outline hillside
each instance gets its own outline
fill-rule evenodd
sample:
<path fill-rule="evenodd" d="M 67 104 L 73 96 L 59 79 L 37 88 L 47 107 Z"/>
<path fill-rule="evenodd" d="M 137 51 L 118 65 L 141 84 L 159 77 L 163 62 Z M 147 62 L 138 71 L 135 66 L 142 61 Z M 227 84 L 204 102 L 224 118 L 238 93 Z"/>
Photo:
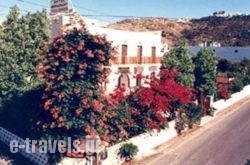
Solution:
<path fill-rule="evenodd" d="M 150 31 L 159 30 L 163 31 L 163 40 L 171 46 L 179 44 L 181 40 L 186 39 L 189 43 L 189 45 L 196 45 L 202 42 L 219 42 L 223 46 L 250 46 L 250 15 L 241 16 L 227 17 L 219 17 L 213 16 L 205 17 L 198 19 L 193 19 L 189 20 L 179 19 L 155 18 L 146 18 L 130 19 L 126 19 L 109 25 L 106 27 L 117 29 L 136 31 Z"/>

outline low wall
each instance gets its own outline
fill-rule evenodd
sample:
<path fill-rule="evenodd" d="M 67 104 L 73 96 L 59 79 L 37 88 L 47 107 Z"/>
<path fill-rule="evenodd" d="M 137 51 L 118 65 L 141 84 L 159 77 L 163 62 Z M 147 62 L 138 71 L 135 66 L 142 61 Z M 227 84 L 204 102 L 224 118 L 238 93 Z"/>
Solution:
<path fill-rule="evenodd" d="M 216 101 L 217 102 L 214 102 L 212 106 L 217 109 L 216 110 L 215 112 L 217 113 L 222 110 L 234 104 L 238 101 L 248 96 L 250 96 L 250 85 L 246 86 L 245 86 L 242 91 L 232 94 L 232 95 L 229 99 L 225 100 L 224 99 Z"/>
<path fill-rule="evenodd" d="M 173 121 L 168 123 L 168 128 L 165 129 L 159 132 L 154 131 L 147 133 L 142 134 L 128 140 L 122 143 L 112 146 L 108 148 L 108 158 L 103 161 L 102 165 L 119 165 L 124 161 L 119 158 L 118 153 L 120 147 L 125 143 L 132 143 L 138 146 L 139 150 L 138 155 L 137 153 L 136 159 L 140 159 L 146 156 L 152 155 L 157 152 L 153 149 L 160 145 L 177 136 L 176 130 L 174 128 L 175 122 Z M 244 89 L 238 93 L 232 94 L 231 98 L 226 100 L 221 100 L 214 102 L 212 106 L 217 109 L 214 113 L 217 113 L 225 109 L 234 104 L 240 100 L 246 97 L 250 96 L 250 85 L 244 87 Z M 41 164 L 42 165 L 46 164 L 48 160 L 48 156 L 46 154 L 42 154 L 38 152 L 32 153 L 26 153 L 24 148 L 19 150 L 20 154 L 21 154 L 29 159 L 37 165 Z M 19 137 L 1 127 L 0 128 L 0 140 L 9 146 L 11 140 L 17 140 L 19 144 L 24 145 L 25 141 Z M 58 165 L 80 165 L 88 163 L 85 159 L 64 158 Z"/>
<path fill-rule="evenodd" d="M 175 124 L 174 121 L 170 122 L 169 123 L 169 128 L 166 129 L 159 132 L 155 131 L 149 132 L 151 133 L 146 133 L 139 135 L 124 142 L 113 146 L 108 149 L 108 157 L 104 162 L 103 160 L 103 165 L 117 165 L 121 164 L 123 160 L 120 159 L 118 155 L 119 148 L 125 143 L 132 143 L 138 146 L 139 150 L 139 151 L 136 157 L 138 159 L 139 159 L 153 154 L 157 152 L 154 149 L 155 147 L 160 145 L 174 137 L 177 136 L 176 129 L 175 131 L 174 127 Z"/>
<path fill-rule="evenodd" d="M 138 146 L 139 150 L 138 155 L 137 153 L 136 159 L 140 159 L 146 156 L 149 156 L 157 152 L 153 149 L 160 145 L 177 136 L 176 130 L 174 128 L 175 123 L 176 122 L 173 121 L 169 122 L 169 127 L 164 130 L 160 132 L 156 132 L 146 133 L 142 134 L 130 139 L 129 140 L 110 147 L 108 149 L 108 158 L 102 162 L 102 165 L 119 165 L 124 161 L 119 158 L 118 153 L 119 149 L 122 145 L 123 144 L 128 142 L 128 143 L 132 142 L 134 144 Z M 248 85 L 240 92 L 233 94 L 230 99 L 226 100 L 220 100 L 218 101 L 213 103 L 213 107 L 217 109 L 215 112 L 216 113 L 232 105 L 245 97 L 250 96 L 250 85 Z M 66 160 L 65 158 L 65 163 L 61 162 L 60 165 L 67 165 L 70 161 L 72 165 L 73 164 L 77 165 L 77 160 L 80 161 L 77 159 L 71 159 L 67 158 Z"/>

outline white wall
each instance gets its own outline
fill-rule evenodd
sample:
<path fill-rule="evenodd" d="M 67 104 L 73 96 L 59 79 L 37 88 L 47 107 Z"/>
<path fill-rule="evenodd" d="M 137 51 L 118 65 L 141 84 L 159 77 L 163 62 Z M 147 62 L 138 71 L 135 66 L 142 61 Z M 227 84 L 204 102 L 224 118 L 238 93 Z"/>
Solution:
<path fill-rule="evenodd" d="M 110 29 L 108 28 L 96 27 L 92 26 L 94 27 L 89 27 L 89 31 L 94 34 L 105 34 L 107 37 L 107 39 L 113 42 L 113 46 L 115 46 L 118 48 L 117 50 L 120 55 L 121 51 L 121 45 L 127 45 L 128 48 L 127 51 L 128 56 L 137 56 L 137 46 L 141 45 L 143 47 L 142 49 L 142 53 L 144 57 L 150 57 L 151 55 L 152 47 L 155 46 L 156 48 L 156 55 L 158 56 L 162 56 L 163 54 L 161 51 L 162 47 L 163 49 L 163 45 L 161 42 L 161 31 L 147 32 L 136 32 L 121 30 Z"/>
<path fill-rule="evenodd" d="M 121 30 L 106 28 L 99 26 L 98 21 L 91 19 L 85 18 L 75 13 L 75 14 L 71 16 L 61 15 L 56 16 L 58 17 L 51 18 L 58 21 L 52 21 L 51 27 L 52 29 L 52 33 L 54 34 L 58 34 L 57 31 L 61 32 L 60 31 L 60 29 L 61 25 L 65 25 L 70 23 L 70 17 L 72 17 L 74 23 L 73 23 L 72 27 L 75 26 L 79 27 L 81 26 L 77 23 L 82 19 L 83 19 L 85 23 L 88 30 L 93 34 L 97 34 L 101 35 L 104 34 L 106 35 L 108 40 L 113 42 L 113 46 L 117 47 L 118 49 L 117 48 L 118 53 L 121 53 L 121 45 L 127 45 L 128 48 L 127 51 L 128 56 L 137 56 L 137 46 L 140 45 L 144 48 L 142 48 L 142 53 L 144 57 L 149 57 L 151 56 L 152 46 L 156 47 L 156 54 L 157 56 L 161 56 L 164 54 L 161 51 L 164 46 L 161 41 L 161 31 L 148 31 L 140 32 Z"/>
<path fill-rule="evenodd" d="M 149 156 L 156 153 L 155 147 L 157 147 L 162 144 L 165 143 L 176 136 L 177 136 L 176 130 L 174 128 L 175 122 L 173 122 L 175 121 L 169 122 L 169 127 L 166 129 L 158 133 L 158 132 L 154 131 L 147 133 L 142 134 L 130 139 L 125 142 L 131 142 L 136 145 L 138 146 L 139 150 L 138 155 L 137 153 L 136 159 L 140 159 L 146 156 Z M 223 110 L 224 110 L 238 101 L 246 97 L 250 97 L 250 85 L 248 85 L 240 92 L 233 94 L 231 98 L 225 101 L 226 100 L 220 100 L 216 102 L 213 103 L 213 106 L 217 109 L 215 115 L 219 112 Z M 119 149 L 122 145 L 124 142 L 119 144 L 118 144 L 108 148 L 108 159 L 104 160 L 102 165 L 119 165 L 124 161 L 119 158 L 118 153 Z M 76 159 L 68 159 L 67 157 L 67 162 L 76 163 Z M 211 121 L 206 119 L 207 117 L 203 117 L 201 124 L 207 123 L 203 121 Z M 69 165 L 63 163 L 59 165 Z M 211 119 L 214 119 L 210 117 L 208 117 Z M 80 164 L 75 164 L 78 165 L 82 165 Z"/>
<path fill-rule="evenodd" d="M 112 72 L 109 78 L 109 82 L 107 85 L 107 89 L 108 89 L 107 93 L 112 92 L 118 84 L 118 80 L 120 73 L 118 75 L 118 68 L 123 67 L 129 67 L 131 73 L 129 75 L 130 83 L 130 87 L 135 87 L 136 85 L 135 72 L 134 74 L 135 67 L 145 67 L 142 74 L 148 77 L 153 70 L 149 70 L 149 66 L 156 66 L 158 69 L 161 65 L 158 63 L 150 63 L 153 62 L 149 59 L 152 57 L 152 47 L 156 47 L 156 60 L 159 62 L 159 58 L 164 54 L 160 51 L 167 45 L 163 45 L 161 41 L 161 31 L 134 32 L 130 31 L 118 30 L 100 27 L 96 20 L 88 19 L 84 18 L 76 13 L 71 16 L 76 23 L 71 27 L 75 26 L 79 27 L 81 26 L 77 23 L 82 19 L 85 21 L 87 28 L 92 34 L 106 35 L 107 39 L 112 42 L 114 47 L 117 47 L 117 53 L 118 51 L 117 57 L 121 63 L 121 51 L 122 45 L 127 45 L 127 57 L 137 57 L 138 45 L 142 46 L 142 58 L 143 62 L 148 64 L 129 64 L 132 63 L 136 63 L 137 58 L 130 59 L 126 59 L 127 64 L 113 64 L 111 68 Z M 59 30 L 60 25 L 64 25 L 70 23 L 70 16 L 60 15 L 54 19 L 59 21 L 53 23 L 51 26 L 54 35 Z M 144 82 L 146 79 L 142 80 L 142 85 L 145 85 Z M 143 57 L 148 57 L 144 59 Z M 158 71 L 153 72 L 159 72 Z"/>
<path fill-rule="evenodd" d="M 107 93 L 113 92 L 113 91 L 118 85 L 118 80 L 121 73 L 117 72 L 119 71 L 119 68 L 125 67 L 129 67 L 129 74 L 128 74 L 130 81 L 130 87 L 132 88 L 136 86 L 136 79 L 135 76 L 139 73 L 135 72 L 135 68 L 139 66 L 144 68 L 142 74 L 144 76 L 148 76 L 149 78 L 152 71 L 148 69 L 153 66 L 157 68 L 156 72 L 156 76 L 159 71 L 160 65 L 161 64 L 139 64 L 141 65 L 135 64 L 130 64 L 128 65 L 113 65 L 111 68 L 111 72 L 109 76 L 109 83 L 106 84 L 107 88 Z M 143 86 L 146 86 L 145 81 L 150 81 L 150 79 L 148 78 L 143 78 L 142 81 L 141 80 Z"/>
<path fill-rule="evenodd" d="M 243 90 L 239 92 L 232 94 L 232 95 L 229 99 L 225 100 L 224 99 L 216 101 L 217 102 L 214 102 L 212 106 L 218 110 L 214 111 L 217 113 L 222 110 L 232 105 L 238 101 L 246 97 L 250 96 L 250 85 L 246 86 L 245 86 Z"/>

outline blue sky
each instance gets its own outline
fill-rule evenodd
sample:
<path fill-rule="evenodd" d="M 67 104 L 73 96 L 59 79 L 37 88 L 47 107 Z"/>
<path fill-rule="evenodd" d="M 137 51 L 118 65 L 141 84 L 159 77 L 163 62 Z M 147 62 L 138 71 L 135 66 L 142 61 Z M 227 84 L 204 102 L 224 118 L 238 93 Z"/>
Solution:
<path fill-rule="evenodd" d="M 124 16 L 147 17 L 156 17 L 179 18 L 198 18 L 210 15 L 214 12 L 223 10 L 234 13 L 238 12 L 248 14 L 250 14 L 250 0 L 71 0 L 73 6 L 79 13 L 87 15 L 105 15 Z M 0 0 L 0 20 L 3 20 L 8 12 L 10 6 L 16 4 L 22 9 L 22 13 L 24 13 L 24 15 L 26 11 L 33 11 L 40 10 L 45 7 L 49 11 L 50 0 L 5 0 L 7 1 Z M 123 19 L 122 17 L 116 18 L 112 17 L 98 16 L 87 16 L 94 18 L 104 21 L 108 21 L 112 22 L 118 19 Z"/>

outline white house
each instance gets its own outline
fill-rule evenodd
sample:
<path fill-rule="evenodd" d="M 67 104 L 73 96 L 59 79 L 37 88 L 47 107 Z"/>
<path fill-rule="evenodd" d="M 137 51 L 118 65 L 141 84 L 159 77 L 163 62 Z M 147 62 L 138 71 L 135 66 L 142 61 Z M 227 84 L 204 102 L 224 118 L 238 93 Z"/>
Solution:
<path fill-rule="evenodd" d="M 138 86 L 145 85 L 145 81 L 150 81 L 156 74 L 160 66 L 160 61 L 164 52 L 162 51 L 166 45 L 162 44 L 162 40 L 161 31 L 152 31 L 138 32 L 119 30 L 112 29 L 98 26 L 98 22 L 96 20 L 86 19 L 75 12 L 72 12 L 67 14 L 62 14 L 51 17 L 51 28 L 53 34 L 60 33 L 60 26 L 68 24 L 73 24 L 73 26 L 76 26 L 80 20 L 84 21 L 88 30 L 93 34 L 105 34 L 108 40 L 113 41 L 113 46 L 117 47 L 118 54 L 117 57 L 118 59 L 116 63 L 112 64 L 111 69 L 112 71 L 109 77 L 109 83 L 103 85 L 104 88 L 108 93 L 113 91 L 117 86 L 124 84 L 127 88 L 128 92 Z"/>

